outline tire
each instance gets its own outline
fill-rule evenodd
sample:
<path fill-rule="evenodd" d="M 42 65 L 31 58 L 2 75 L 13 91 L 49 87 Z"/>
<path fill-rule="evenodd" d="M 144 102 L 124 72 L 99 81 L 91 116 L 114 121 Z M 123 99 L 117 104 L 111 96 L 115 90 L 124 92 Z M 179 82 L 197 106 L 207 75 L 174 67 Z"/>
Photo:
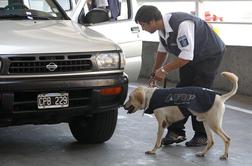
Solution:
<path fill-rule="evenodd" d="M 116 127 L 118 112 L 117 108 L 116 110 L 112 110 L 100 113 L 94 114 L 89 116 L 79 117 L 70 122 L 69 121 L 69 126 L 72 133 L 72 134 L 77 141 L 81 143 L 90 144 L 102 143 L 110 139 L 112 136 Z"/>

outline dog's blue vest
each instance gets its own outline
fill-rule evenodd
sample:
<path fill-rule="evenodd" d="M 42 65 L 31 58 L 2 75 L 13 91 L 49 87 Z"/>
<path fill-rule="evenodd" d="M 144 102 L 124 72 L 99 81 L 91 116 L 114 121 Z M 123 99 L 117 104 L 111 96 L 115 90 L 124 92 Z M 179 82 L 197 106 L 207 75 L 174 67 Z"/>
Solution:
<path fill-rule="evenodd" d="M 182 88 L 158 89 L 155 90 L 150 100 L 148 108 L 144 112 L 151 115 L 155 109 L 168 106 L 177 106 L 181 109 L 180 110 L 183 115 L 187 116 L 191 113 L 187 109 L 197 112 L 201 113 L 206 112 L 211 108 L 214 102 L 216 94 L 217 93 L 209 89 L 198 87 L 184 87 Z"/>

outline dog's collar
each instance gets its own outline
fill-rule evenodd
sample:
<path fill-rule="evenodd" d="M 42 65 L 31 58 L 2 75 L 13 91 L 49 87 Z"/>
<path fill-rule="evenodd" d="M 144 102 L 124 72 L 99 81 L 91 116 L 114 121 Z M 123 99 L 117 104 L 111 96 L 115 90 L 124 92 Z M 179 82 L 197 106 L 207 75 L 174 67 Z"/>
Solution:
<path fill-rule="evenodd" d="M 149 111 L 150 101 L 151 103 L 151 98 L 153 97 L 153 93 L 158 89 L 160 88 L 156 87 L 153 87 L 154 90 L 151 97 L 148 99 L 146 97 L 144 108 L 143 114 L 142 115 L 146 114 L 144 113 L 149 114 L 153 114 L 153 111 Z"/>

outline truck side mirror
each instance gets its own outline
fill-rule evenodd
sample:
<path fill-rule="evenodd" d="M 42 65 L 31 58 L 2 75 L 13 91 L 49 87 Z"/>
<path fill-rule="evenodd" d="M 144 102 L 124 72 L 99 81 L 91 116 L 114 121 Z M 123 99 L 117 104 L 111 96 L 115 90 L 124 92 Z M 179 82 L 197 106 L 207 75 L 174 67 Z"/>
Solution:
<path fill-rule="evenodd" d="M 91 10 L 86 14 L 86 16 L 84 18 L 83 22 L 87 24 L 92 24 L 99 23 L 107 21 L 111 20 L 110 19 L 108 10 L 100 8 L 95 8 Z"/>

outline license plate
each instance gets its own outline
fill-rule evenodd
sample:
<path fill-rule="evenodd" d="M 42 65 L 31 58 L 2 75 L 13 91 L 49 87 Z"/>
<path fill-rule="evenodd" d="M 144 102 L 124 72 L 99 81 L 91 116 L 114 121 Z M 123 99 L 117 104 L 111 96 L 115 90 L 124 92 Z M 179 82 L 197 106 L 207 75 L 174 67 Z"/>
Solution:
<path fill-rule="evenodd" d="M 37 97 L 37 101 L 38 109 L 42 109 L 55 108 L 59 108 L 68 107 L 69 105 L 69 98 L 68 93 L 49 93 L 45 94 L 39 94 Z"/>

